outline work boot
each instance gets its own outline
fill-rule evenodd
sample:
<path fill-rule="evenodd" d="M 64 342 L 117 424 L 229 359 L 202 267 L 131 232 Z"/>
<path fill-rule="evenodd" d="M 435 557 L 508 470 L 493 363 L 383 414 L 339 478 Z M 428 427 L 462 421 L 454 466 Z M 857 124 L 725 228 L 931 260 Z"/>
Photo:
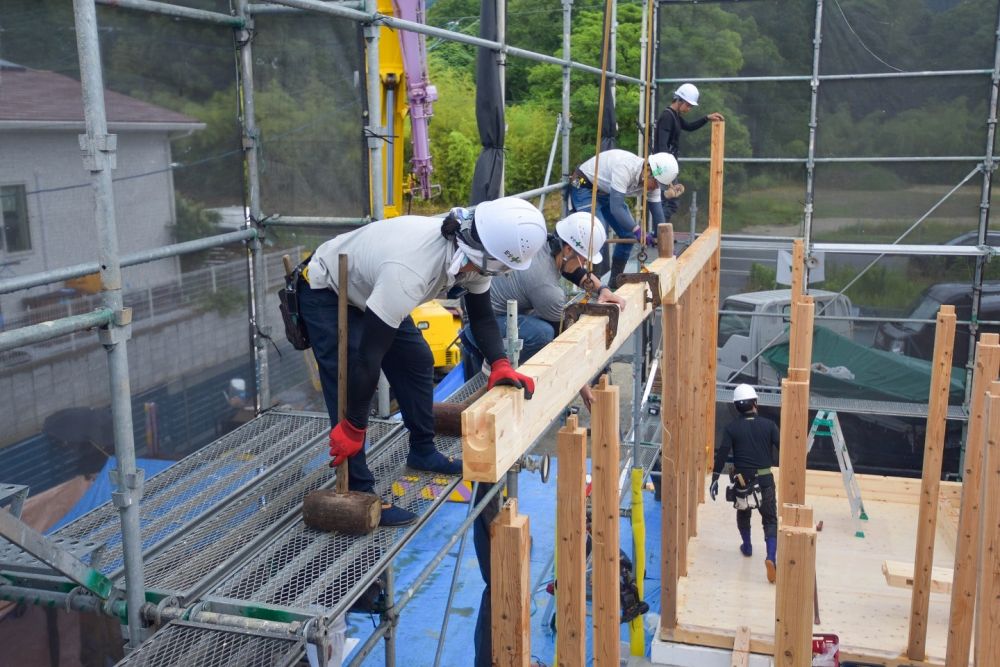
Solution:
<path fill-rule="evenodd" d="M 747 557 L 751 557 L 752 553 L 751 532 L 749 528 L 745 529 L 741 528 L 739 530 L 742 539 L 742 543 L 740 546 L 740 550 L 743 556 Z"/>
<path fill-rule="evenodd" d="M 624 272 L 628 259 L 628 258 L 613 257 L 612 259 L 608 282 L 608 286 L 613 290 L 617 287 L 615 282 L 617 277 Z"/>
<path fill-rule="evenodd" d="M 383 527 L 394 527 L 408 525 L 414 523 L 417 518 L 416 514 L 394 504 L 385 502 L 382 504 L 381 515 L 379 525 Z"/>
<path fill-rule="evenodd" d="M 407 460 L 407 466 L 415 470 L 430 472 L 446 475 L 460 475 L 463 471 L 462 459 L 446 456 L 432 448 L 422 451 L 410 449 Z"/>
<path fill-rule="evenodd" d="M 765 541 L 767 553 L 765 563 L 767 578 L 770 583 L 774 583 L 776 578 L 776 537 L 766 537 Z"/>

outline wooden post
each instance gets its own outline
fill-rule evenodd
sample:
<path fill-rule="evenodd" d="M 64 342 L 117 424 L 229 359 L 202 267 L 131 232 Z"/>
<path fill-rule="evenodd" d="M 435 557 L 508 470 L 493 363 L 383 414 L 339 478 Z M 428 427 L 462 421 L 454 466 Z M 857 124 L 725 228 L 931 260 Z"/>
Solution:
<path fill-rule="evenodd" d="M 792 315 L 790 331 L 789 368 L 800 368 L 808 371 L 811 367 L 812 345 L 814 329 L 814 321 L 815 307 L 813 297 L 809 296 L 799 296 L 798 301 L 792 305 Z"/>
<path fill-rule="evenodd" d="M 584 665 L 586 658 L 586 587 L 585 578 L 586 562 L 585 487 L 587 444 L 586 429 L 579 427 L 576 415 L 567 417 L 566 424 L 558 433 L 557 517 L 558 529 L 556 561 L 558 565 L 558 586 L 556 590 L 557 609 L 556 618 L 556 653 L 559 666 L 570 667 Z"/>
<path fill-rule="evenodd" d="M 701 338 L 698 328 L 700 324 L 700 292 L 699 285 L 701 281 L 700 275 L 693 283 L 685 296 L 688 307 L 686 311 L 687 339 L 687 350 L 685 354 L 687 395 L 688 401 L 686 439 L 688 450 L 688 501 L 687 505 L 689 537 L 697 536 L 697 512 L 699 504 L 698 492 L 700 479 L 704 477 L 700 472 L 702 443 L 700 439 L 701 420 L 699 416 L 704 397 L 704 393 L 699 381 L 700 361 L 698 353 Z"/>
<path fill-rule="evenodd" d="M 672 223 L 660 223 L 657 227 L 657 241 L 658 257 L 663 258 L 674 257 L 674 233 Z"/>
<path fill-rule="evenodd" d="M 661 512 L 662 516 L 661 555 L 661 630 L 671 630 L 677 627 L 677 584 L 679 576 L 679 543 L 681 539 L 678 526 L 680 520 L 678 487 L 679 425 L 681 407 L 678 400 L 680 343 L 680 305 L 663 305 L 662 365 L 661 370 L 662 397 L 661 404 L 661 440 L 662 444 L 661 467 Z"/>
<path fill-rule="evenodd" d="M 967 665 L 969 661 L 975 605 L 975 591 L 978 563 L 977 545 L 979 536 L 980 500 L 984 472 L 983 459 L 986 418 L 986 397 L 989 386 L 1000 375 L 1000 334 L 983 334 L 976 348 L 975 365 L 971 394 L 970 413 L 962 482 L 961 506 L 957 534 L 946 658 L 947 665 Z"/>
<path fill-rule="evenodd" d="M 710 229 L 717 229 L 721 231 L 723 195 L 723 180 L 725 145 L 725 127 L 724 122 L 712 122 L 710 169 L 709 210 L 708 225 Z"/>
<path fill-rule="evenodd" d="M 979 542 L 981 569 L 978 594 L 979 603 L 976 618 L 975 647 L 975 662 L 977 666 L 1000 665 L 1000 634 L 997 630 L 1000 625 L 1000 529 L 1000 382 L 993 382 L 988 400 L 988 433 L 983 462 L 982 531 Z"/>
<path fill-rule="evenodd" d="M 619 428 L 620 423 L 618 386 L 608 384 L 608 376 L 604 375 L 595 389 L 591 423 L 593 487 L 592 494 L 592 539 L 593 571 L 592 578 L 594 667 L 619 667 L 620 653 L 620 640 L 619 495 L 618 479 L 620 456 Z"/>
<path fill-rule="evenodd" d="M 793 244 L 791 271 L 792 280 L 791 283 L 791 299 L 792 305 L 796 304 L 805 293 L 804 286 L 805 260 L 805 252 L 803 239 L 794 239 Z"/>
<path fill-rule="evenodd" d="M 718 249 L 710 261 L 709 269 L 710 273 L 708 311 L 705 315 L 706 328 L 707 366 L 706 374 L 709 382 L 709 394 L 707 402 L 706 425 L 708 468 L 713 465 L 716 427 L 716 388 L 718 333 L 717 321 L 719 306 L 720 271 L 721 261 Z"/>
<path fill-rule="evenodd" d="M 685 320 L 689 314 L 685 299 L 681 297 L 676 309 L 679 324 L 678 328 L 679 338 L 676 389 L 675 400 L 679 409 L 675 436 L 676 442 L 676 463 L 677 467 L 676 482 L 678 497 L 677 503 L 678 511 L 678 534 L 677 551 L 678 573 L 680 577 L 687 576 L 687 546 L 690 533 L 688 508 L 689 500 L 688 488 L 690 483 L 689 464 L 689 449 L 688 432 L 690 419 L 689 406 L 690 392 L 686 391 L 687 383 L 688 328 Z"/>
<path fill-rule="evenodd" d="M 517 513 L 517 499 L 509 499 L 490 526 L 492 609 L 492 660 L 495 667 L 528 667 L 531 655 L 530 638 L 530 538 L 528 517 Z"/>
<path fill-rule="evenodd" d="M 808 433 L 808 405 L 809 383 L 784 379 L 782 383 L 779 460 L 778 493 L 778 503 L 803 504 L 805 500 L 806 466 L 806 444 Z"/>
<path fill-rule="evenodd" d="M 744 625 L 738 628 L 734 642 L 731 663 L 731 667 L 749 667 L 750 651 L 751 634 L 749 626 Z"/>
<path fill-rule="evenodd" d="M 943 458 L 944 440 L 951 376 L 956 317 L 953 306 L 944 305 L 939 308 L 937 319 L 925 441 L 920 501 L 914 564 L 914 583 L 912 591 L 907 655 L 910 660 L 925 660 L 929 602 L 939 490 Z"/>
<path fill-rule="evenodd" d="M 781 520 L 778 531 L 776 592 L 775 603 L 775 634 L 774 661 L 775 667 L 800 667 L 811 664 L 812 658 L 811 646 L 813 623 L 813 600 L 815 576 L 816 538 L 811 507 L 783 504 L 781 508 Z"/>

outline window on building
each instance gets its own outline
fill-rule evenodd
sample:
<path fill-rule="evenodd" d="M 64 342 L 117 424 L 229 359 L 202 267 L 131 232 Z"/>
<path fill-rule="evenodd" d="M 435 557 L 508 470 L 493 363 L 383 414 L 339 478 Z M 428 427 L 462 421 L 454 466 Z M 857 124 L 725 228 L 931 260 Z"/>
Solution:
<path fill-rule="evenodd" d="M 2 234 L 0 234 L 0 249 L 10 253 L 27 251 L 31 249 L 30 231 L 26 198 L 26 191 L 24 185 L 13 185 L 9 186 L 0 186 L 0 210 L 2 210 Z"/>

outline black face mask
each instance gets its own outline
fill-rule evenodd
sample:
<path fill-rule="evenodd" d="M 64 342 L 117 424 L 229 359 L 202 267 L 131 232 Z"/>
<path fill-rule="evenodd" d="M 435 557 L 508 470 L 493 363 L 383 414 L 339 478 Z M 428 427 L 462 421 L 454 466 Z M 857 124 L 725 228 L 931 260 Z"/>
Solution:
<path fill-rule="evenodd" d="M 571 272 L 562 271 L 561 274 L 564 278 L 574 284 L 579 286 L 587 276 L 587 272 L 585 268 L 579 267 Z"/>

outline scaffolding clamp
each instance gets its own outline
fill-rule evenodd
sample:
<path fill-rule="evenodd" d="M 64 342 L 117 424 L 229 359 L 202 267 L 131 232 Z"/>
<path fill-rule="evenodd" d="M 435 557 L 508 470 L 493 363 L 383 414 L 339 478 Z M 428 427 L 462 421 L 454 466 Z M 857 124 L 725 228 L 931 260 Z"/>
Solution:
<path fill-rule="evenodd" d="M 82 134 L 78 136 L 80 149 L 83 153 L 84 168 L 91 172 L 99 172 L 108 169 L 112 170 L 116 168 L 117 135 L 113 134 L 98 135 Z"/>
<path fill-rule="evenodd" d="M 606 349 L 610 349 L 612 343 L 617 335 L 620 309 L 617 304 L 580 303 L 574 303 L 565 308 L 563 317 L 564 325 L 564 330 L 573 324 L 583 315 L 589 315 L 608 318 L 606 329 Z"/>
<path fill-rule="evenodd" d="M 616 279 L 616 283 L 615 287 L 620 287 L 625 284 L 646 283 L 650 289 L 649 293 L 644 293 L 645 303 L 652 304 L 653 309 L 659 306 L 661 297 L 659 274 L 652 272 L 643 272 L 641 273 L 624 273 L 619 275 Z"/>
<path fill-rule="evenodd" d="M 140 499 L 142 495 L 144 483 L 144 472 L 141 468 L 137 468 L 134 473 L 122 475 L 119 468 L 114 468 L 109 473 L 110 478 L 116 489 L 112 494 L 112 501 L 117 508 L 122 509 L 131 506 L 134 500 Z"/>
<path fill-rule="evenodd" d="M 99 329 L 99 338 L 102 345 L 107 346 L 113 346 L 128 341 L 131 337 L 131 325 L 133 312 L 131 307 L 124 307 L 112 313 L 112 321 Z"/>

